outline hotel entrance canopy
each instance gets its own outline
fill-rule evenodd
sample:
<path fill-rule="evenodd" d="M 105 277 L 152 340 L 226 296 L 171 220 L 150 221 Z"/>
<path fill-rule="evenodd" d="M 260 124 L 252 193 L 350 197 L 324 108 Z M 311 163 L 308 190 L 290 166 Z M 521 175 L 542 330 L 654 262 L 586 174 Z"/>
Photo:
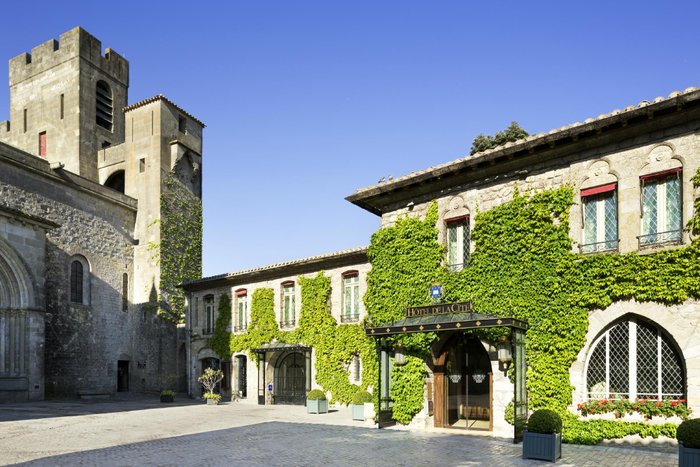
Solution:
<path fill-rule="evenodd" d="M 461 302 L 417 307 L 406 308 L 405 318 L 383 325 L 365 328 L 367 336 L 375 338 L 379 363 L 378 385 L 379 409 L 378 418 L 379 428 L 393 424 L 393 401 L 391 397 L 391 371 L 395 354 L 392 337 L 413 333 L 466 331 L 485 328 L 509 328 L 514 382 L 514 441 L 522 440 L 522 432 L 527 415 L 526 363 L 525 358 L 525 334 L 528 328 L 527 322 L 511 317 L 504 317 L 472 312 L 471 302 Z"/>

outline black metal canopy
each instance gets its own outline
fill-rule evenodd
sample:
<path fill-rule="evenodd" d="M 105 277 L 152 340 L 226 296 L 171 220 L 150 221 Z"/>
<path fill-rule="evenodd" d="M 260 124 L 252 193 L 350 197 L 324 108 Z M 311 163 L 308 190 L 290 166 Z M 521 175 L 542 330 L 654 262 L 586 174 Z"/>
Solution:
<path fill-rule="evenodd" d="M 527 322 L 521 320 L 477 313 L 449 313 L 408 317 L 384 326 L 366 328 L 366 335 L 374 337 L 381 337 L 390 335 L 423 332 L 433 332 L 498 327 L 507 327 L 515 329 L 528 330 Z"/>
<path fill-rule="evenodd" d="M 251 351 L 255 353 L 260 354 L 273 351 L 295 351 L 293 350 L 304 351 L 311 350 L 311 348 L 307 346 L 300 344 L 273 342 L 274 343 L 263 344 L 260 348 L 251 349 Z"/>

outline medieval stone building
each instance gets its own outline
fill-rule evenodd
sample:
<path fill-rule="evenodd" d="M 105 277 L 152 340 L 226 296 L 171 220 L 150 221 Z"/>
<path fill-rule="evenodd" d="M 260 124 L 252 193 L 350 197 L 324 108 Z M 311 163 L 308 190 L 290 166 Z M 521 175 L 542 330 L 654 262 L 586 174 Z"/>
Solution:
<path fill-rule="evenodd" d="M 166 388 L 185 390 L 185 347 L 178 340 L 177 292 L 171 284 L 198 277 L 201 270 L 201 208 L 201 163 L 203 123 L 161 95 L 128 105 L 129 62 L 109 47 L 103 54 L 100 41 L 79 27 L 10 60 L 10 119 L 0 123 L 0 372 L 0 400 L 35 400 L 50 396 L 106 395 L 119 391 L 151 391 Z M 188 217 L 192 231 L 177 232 L 192 237 L 191 270 L 179 270 L 171 265 L 179 247 L 172 237 L 168 216 Z"/>

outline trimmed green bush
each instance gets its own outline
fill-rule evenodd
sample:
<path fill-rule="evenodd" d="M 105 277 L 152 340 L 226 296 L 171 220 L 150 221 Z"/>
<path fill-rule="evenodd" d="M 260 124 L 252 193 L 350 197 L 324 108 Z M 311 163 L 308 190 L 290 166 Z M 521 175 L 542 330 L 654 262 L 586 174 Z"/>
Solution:
<path fill-rule="evenodd" d="M 315 389 L 310 391 L 307 395 L 307 399 L 310 400 L 326 400 L 326 396 L 324 392 L 323 391 L 318 389 Z"/>
<path fill-rule="evenodd" d="M 361 390 L 356 393 L 353 397 L 352 403 L 356 405 L 363 405 L 364 403 L 368 403 L 373 402 L 373 396 L 367 391 Z"/>
<path fill-rule="evenodd" d="M 562 418 L 555 412 L 548 409 L 541 409 L 534 412 L 529 418 L 527 424 L 527 431 L 535 433 L 549 434 L 562 431 Z"/>
<path fill-rule="evenodd" d="M 160 394 L 161 396 L 174 397 L 176 393 L 174 392 L 176 391 L 165 389 L 167 390 L 162 390 Z"/>
<path fill-rule="evenodd" d="M 697 418 L 684 421 L 678 426 L 676 436 L 677 440 L 682 443 L 684 447 L 694 449 L 700 449 L 700 418 Z"/>

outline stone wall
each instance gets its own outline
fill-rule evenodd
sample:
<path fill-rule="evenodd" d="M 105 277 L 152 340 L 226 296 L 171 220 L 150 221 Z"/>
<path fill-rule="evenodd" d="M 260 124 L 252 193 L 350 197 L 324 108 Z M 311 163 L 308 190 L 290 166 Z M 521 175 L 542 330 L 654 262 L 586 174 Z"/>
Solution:
<path fill-rule="evenodd" d="M 114 393 L 117 389 L 118 360 L 129 361 L 129 390 L 153 390 L 175 385 L 177 369 L 177 348 L 176 327 L 133 304 L 133 252 L 135 240 L 133 235 L 137 204 L 133 199 L 61 170 L 50 170 L 47 162 L 5 146 L 0 146 L 0 200 L 11 208 L 41 217 L 60 225 L 48 233 L 45 252 L 46 338 L 46 391 L 48 395 L 74 396 L 80 393 Z M 71 259 L 77 255 L 86 259 L 89 269 L 88 298 L 80 305 L 69 301 L 69 270 Z M 124 274 L 128 275 L 127 310 L 123 311 L 122 293 Z"/>

